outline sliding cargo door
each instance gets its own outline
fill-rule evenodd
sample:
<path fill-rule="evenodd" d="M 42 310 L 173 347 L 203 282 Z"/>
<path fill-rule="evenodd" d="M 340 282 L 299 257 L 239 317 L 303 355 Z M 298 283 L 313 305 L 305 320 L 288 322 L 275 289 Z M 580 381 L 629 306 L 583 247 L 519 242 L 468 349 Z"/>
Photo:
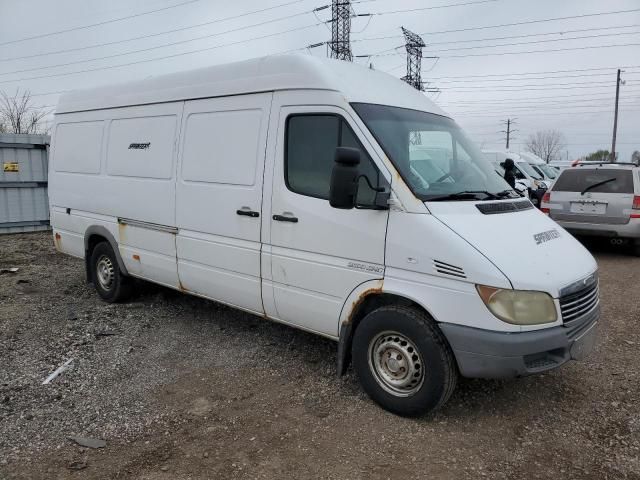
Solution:
<path fill-rule="evenodd" d="M 272 93 L 185 102 L 178 170 L 176 210 L 178 231 L 177 242 L 178 271 L 182 289 L 225 303 L 257 313 L 263 313 L 261 290 L 260 259 L 261 246 L 260 239 L 263 175 L 269 113 Z"/>

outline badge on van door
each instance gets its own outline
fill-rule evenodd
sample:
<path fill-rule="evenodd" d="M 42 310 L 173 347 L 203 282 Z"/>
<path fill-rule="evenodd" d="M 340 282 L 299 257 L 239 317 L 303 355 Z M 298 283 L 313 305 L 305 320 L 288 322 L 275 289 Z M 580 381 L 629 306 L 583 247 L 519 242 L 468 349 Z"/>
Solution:
<path fill-rule="evenodd" d="M 150 142 L 146 142 L 148 143 L 131 143 L 128 148 L 129 149 L 149 149 L 150 145 Z"/>
<path fill-rule="evenodd" d="M 379 273 L 383 273 L 384 268 L 380 266 L 355 262 L 348 262 L 347 267 L 351 269 L 355 269 L 367 272 Z"/>
<path fill-rule="evenodd" d="M 560 237 L 560 233 L 556 228 L 551 230 L 539 233 L 532 235 L 537 245 L 547 242 Z"/>

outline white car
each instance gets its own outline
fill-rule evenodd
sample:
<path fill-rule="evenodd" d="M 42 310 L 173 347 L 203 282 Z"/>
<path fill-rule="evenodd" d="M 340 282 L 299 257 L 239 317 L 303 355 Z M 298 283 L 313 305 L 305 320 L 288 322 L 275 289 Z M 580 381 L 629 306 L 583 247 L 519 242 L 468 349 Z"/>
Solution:
<path fill-rule="evenodd" d="M 593 346 L 598 318 L 596 261 L 574 238 L 512 190 L 451 118 L 422 94 L 393 76 L 346 62 L 302 56 L 274 56 L 62 95 L 57 107 L 50 158 L 49 195 L 54 242 L 59 251 L 85 260 L 87 278 L 106 302 L 123 301 L 133 289 L 132 279 L 147 280 L 330 338 L 338 343 L 338 373 L 343 374 L 351 358 L 363 388 L 381 406 L 402 415 L 417 415 L 443 406 L 454 390 L 457 377 L 505 378 L 540 373 L 585 356 Z M 414 163 L 418 161 L 432 161 L 431 169 Z M 423 146 L 426 156 L 411 155 Z"/>
<path fill-rule="evenodd" d="M 552 186 L 555 180 L 559 176 L 559 171 L 555 168 L 551 166 L 539 157 L 534 154 L 527 152 L 523 152 L 519 154 L 521 158 L 527 161 L 536 172 L 543 178 L 548 190 Z"/>
<path fill-rule="evenodd" d="M 551 183 L 544 180 L 544 175 L 536 171 L 530 164 L 530 160 L 523 157 L 523 154 L 508 151 L 494 150 L 483 150 L 482 152 L 485 156 L 493 161 L 499 162 L 502 165 L 507 158 L 511 158 L 514 162 L 516 169 L 516 179 L 527 185 L 527 187 L 534 191 L 540 188 L 544 189 L 548 189 Z"/>

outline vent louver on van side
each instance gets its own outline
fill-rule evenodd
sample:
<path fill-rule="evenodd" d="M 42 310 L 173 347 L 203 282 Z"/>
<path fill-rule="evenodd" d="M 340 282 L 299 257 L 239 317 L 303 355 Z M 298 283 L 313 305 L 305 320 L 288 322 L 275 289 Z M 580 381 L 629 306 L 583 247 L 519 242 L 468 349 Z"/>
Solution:
<path fill-rule="evenodd" d="M 438 260 L 434 260 L 434 268 L 436 272 L 446 275 L 448 275 L 460 278 L 466 278 L 466 275 L 464 271 L 461 267 L 455 266 Z"/>
<path fill-rule="evenodd" d="M 486 215 L 492 214 L 496 214 L 509 213 L 518 211 L 531 209 L 534 208 L 532 203 L 528 200 L 523 201 L 505 202 L 486 203 L 476 204 L 476 206 L 480 212 Z"/>

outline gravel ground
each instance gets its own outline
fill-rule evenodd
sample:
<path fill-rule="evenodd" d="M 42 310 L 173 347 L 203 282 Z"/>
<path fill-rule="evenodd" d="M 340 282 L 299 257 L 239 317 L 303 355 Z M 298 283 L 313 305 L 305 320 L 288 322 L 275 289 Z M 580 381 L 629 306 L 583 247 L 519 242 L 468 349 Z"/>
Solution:
<path fill-rule="evenodd" d="M 583 363 L 574 362 L 548 374 L 510 381 L 462 380 L 448 405 L 437 414 L 419 419 L 399 418 L 380 409 L 362 393 L 352 372 L 340 380 L 334 375 L 336 346 L 333 342 L 212 303 L 145 283 L 138 284 L 136 297 L 127 304 L 105 305 L 85 282 L 82 261 L 55 253 L 49 233 L 0 236 L 0 268 L 19 267 L 19 272 L 0 274 L 0 479 L 58 479 L 333 478 L 337 479 L 408 478 L 469 479 L 485 478 L 640 479 L 640 294 L 640 259 L 621 252 L 594 246 L 600 269 L 602 306 L 601 337 L 595 352 Z M 105 439 L 105 448 L 87 449 L 68 440 L 73 435 Z M 74 364 L 47 386 L 42 380 L 71 357 Z"/>

